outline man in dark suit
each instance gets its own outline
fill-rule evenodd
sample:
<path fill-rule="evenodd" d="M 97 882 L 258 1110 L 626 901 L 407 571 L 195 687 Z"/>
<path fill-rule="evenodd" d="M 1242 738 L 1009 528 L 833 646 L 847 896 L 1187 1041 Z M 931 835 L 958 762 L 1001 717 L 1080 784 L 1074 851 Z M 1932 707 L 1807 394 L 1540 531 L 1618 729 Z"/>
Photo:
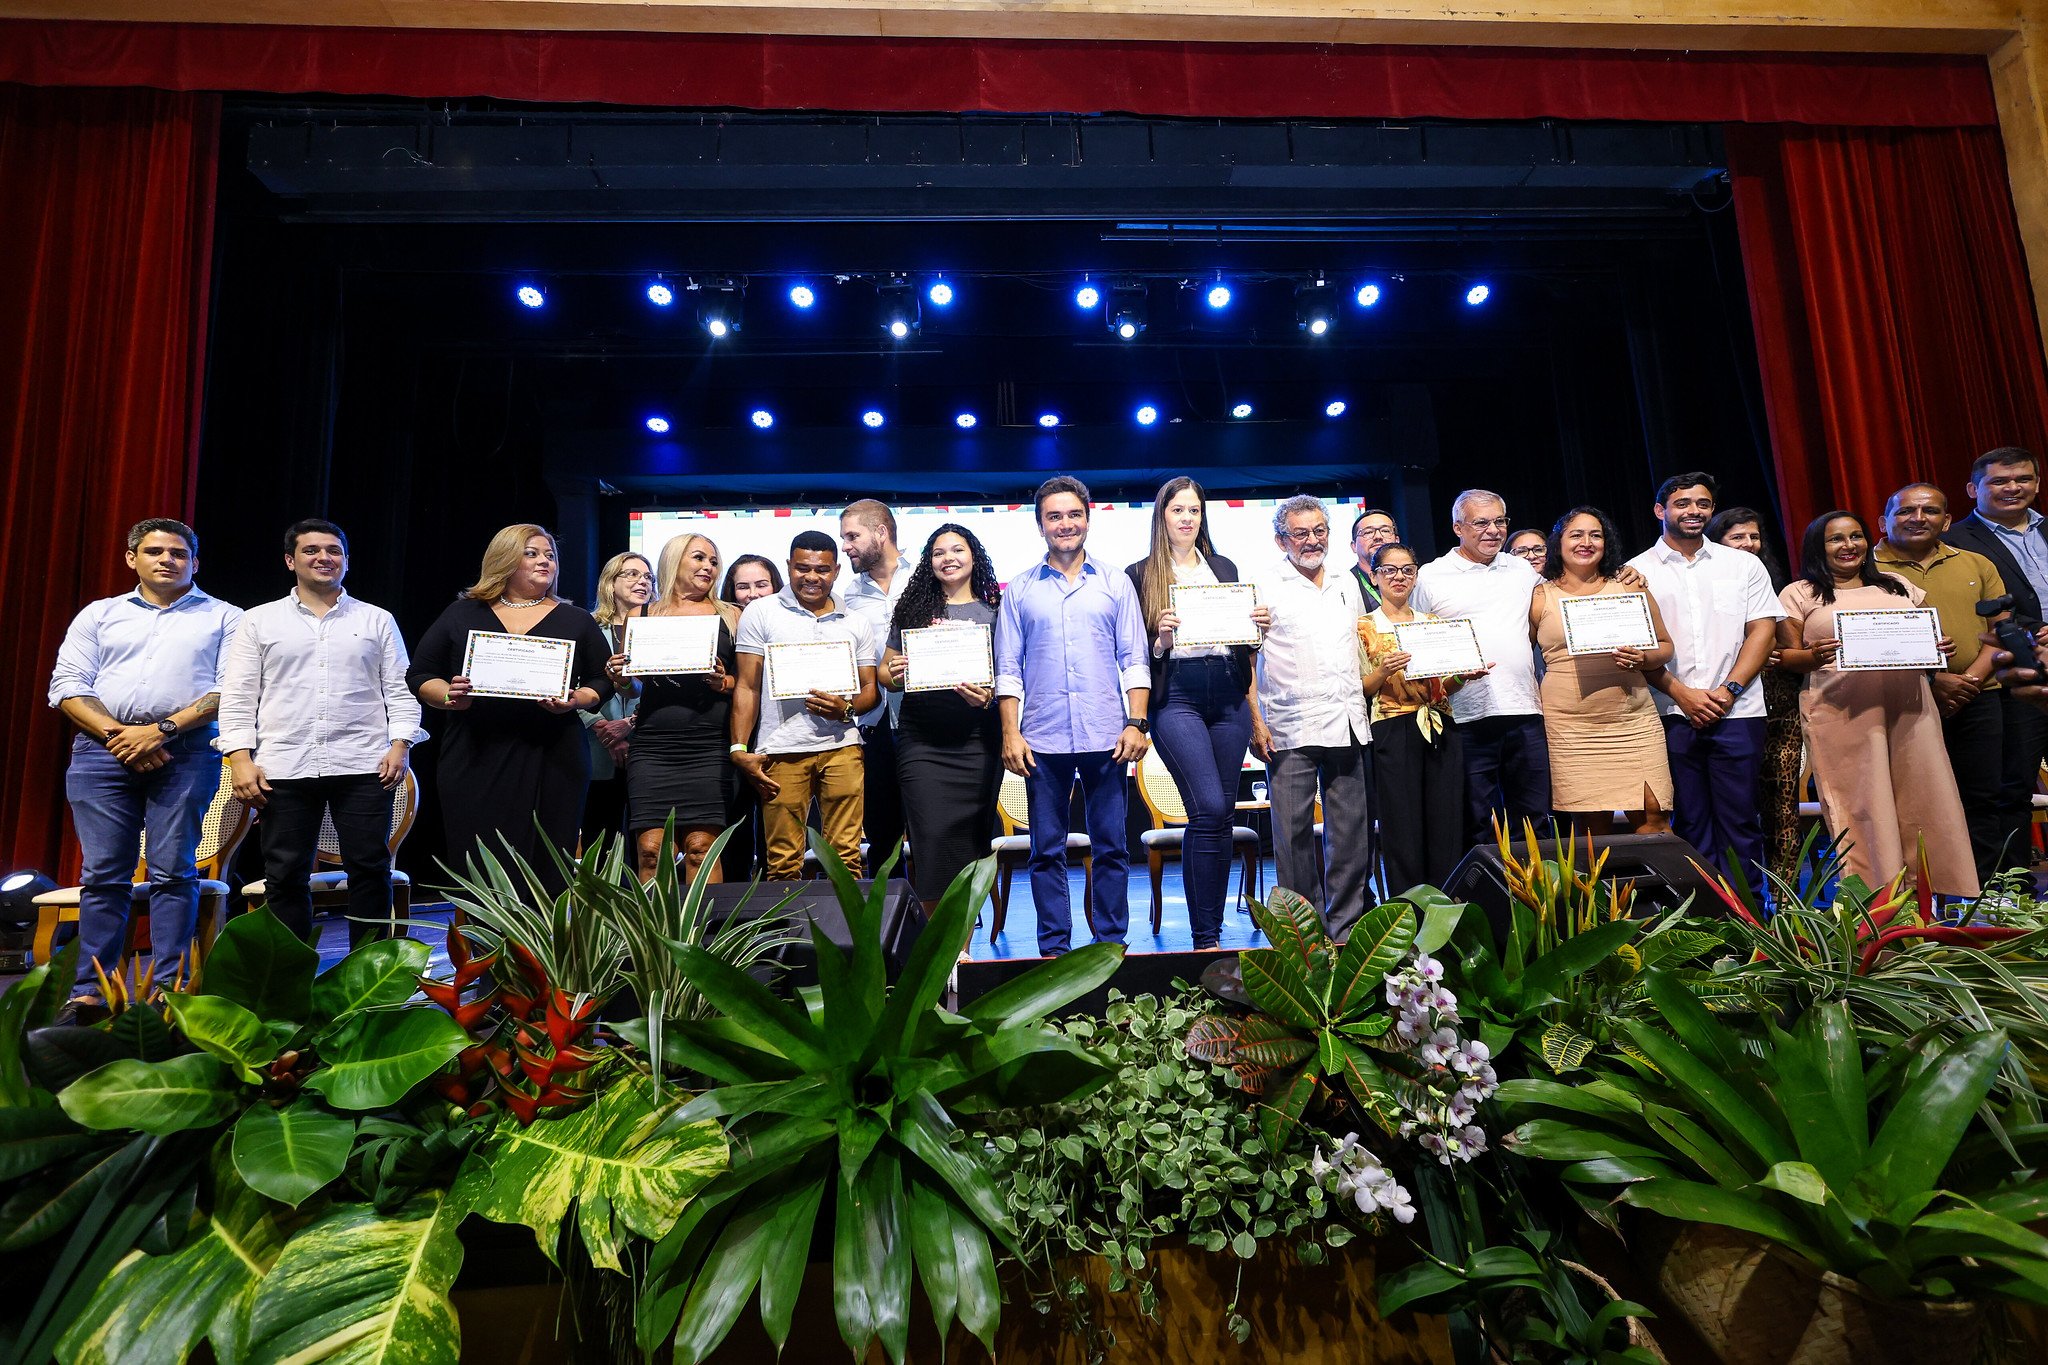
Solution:
<path fill-rule="evenodd" d="M 2044 636 L 2043 603 L 2048 601 L 2048 525 L 2034 505 L 2040 490 L 2039 462 L 2033 453 L 2021 447 L 2002 447 L 1983 454 L 1972 463 L 1967 491 L 1976 509 L 1951 525 L 1943 537 L 1949 544 L 1978 553 L 1994 563 L 2013 602 L 2013 617 L 2029 631 Z M 2008 862 L 2024 866 L 2029 854 L 2031 803 L 2043 759 L 2048 756 L 2048 714 L 2006 690 L 2005 766 L 2001 782 L 2002 823 L 2017 836 L 2008 851 Z"/>

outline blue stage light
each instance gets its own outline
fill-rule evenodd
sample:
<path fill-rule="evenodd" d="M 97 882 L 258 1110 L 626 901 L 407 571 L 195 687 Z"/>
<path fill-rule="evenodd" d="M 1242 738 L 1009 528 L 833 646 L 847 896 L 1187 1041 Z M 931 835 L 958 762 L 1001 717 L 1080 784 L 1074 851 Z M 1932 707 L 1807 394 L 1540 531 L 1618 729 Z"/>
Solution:
<path fill-rule="evenodd" d="M 648 301 L 655 306 L 666 308 L 673 304 L 675 296 L 671 287 L 660 281 L 655 281 L 648 284 L 645 291 Z"/>
<path fill-rule="evenodd" d="M 515 295 L 518 302 L 529 309 L 539 309 L 545 305 L 546 300 L 544 291 L 541 286 L 531 283 L 522 283 L 516 288 Z"/>
<path fill-rule="evenodd" d="M 970 412 L 961 412 L 954 419 L 957 426 L 964 431 L 976 427 L 978 419 L 975 414 Z"/>
<path fill-rule="evenodd" d="M 1218 283 L 1211 286 L 1205 295 L 1208 306 L 1213 309 L 1220 310 L 1228 306 L 1232 299 L 1232 291 L 1225 285 Z"/>
<path fill-rule="evenodd" d="M 750 416 L 750 420 L 756 428 L 764 430 L 771 428 L 775 420 L 773 414 L 765 409 L 755 409 Z"/>
<path fill-rule="evenodd" d="M 941 307 L 949 306 L 954 300 L 954 291 L 951 285 L 942 279 L 934 281 L 928 288 L 927 297 L 933 305 Z"/>
<path fill-rule="evenodd" d="M 1369 282 L 1359 286 L 1355 296 L 1358 307 L 1369 308 L 1376 306 L 1382 295 L 1381 287 L 1376 283 Z"/>
<path fill-rule="evenodd" d="M 1135 420 L 1142 426 L 1151 426 L 1158 420 L 1159 415 L 1156 407 L 1148 404 L 1139 407 L 1134 414 Z"/>
<path fill-rule="evenodd" d="M 1101 292 L 1093 285 L 1084 283 L 1075 293 L 1074 300 L 1076 306 L 1082 309 L 1093 309 L 1101 303 Z"/>
<path fill-rule="evenodd" d="M 883 414 L 878 410 L 869 409 L 863 412 L 861 418 L 862 424 L 870 429 L 878 429 L 884 425 L 885 419 Z"/>
<path fill-rule="evenodd" d="M 799 309 L 809 309 L 816 303 L 816 296 L 814 292 L 807 284 L 796 284 L 790 288 L 788 296 L 792 305 Z"/>
<path fill-rule="evenodd" d="M 1247 402 L 1240 402 L 1232 407 L 1230 414 L 1234 419 L 1244 419 L 1250 417 L 1254 411 L 1251 404 Z"/>
<path fill-rule="evenodd" d="M 667 434 L 672 427 L 666 416 L 652 415 L 645 419 L 646 430 L 657 435 Z"/>
<path fill-rule="evenodd" d="M 1319 317 L 1310 319 L 1307 329 L 1311 335 L 1321 336 L 1327 333 L 1330 325 L 1328 319 Z"/>
<path fill-rule="evenodd" d="M 1324 409 L 1326 416 L 1333 418 L 1341 416 L 1347 409 L 1347 403 L 1341 399 L 1329 402 Z"/>
<path fill-rule="evenodd" d="M 1060 423 L 1060 418 L 1058 414 L 1051 412 L 1047 412 L 1039 415 L 1037 419 L 1039 425 L 1043 428 L 1049 429 L 1056 428 Z"/>
<path fill-rule="evenodd" d="M 1480 306 L 1487 302 L 1490 296 L 1490 287 L 1483 282 L 1472 285 L 1465 293 L 1464 300 L 1468 306 Z"/>
<path fill-rule="evenodd" d="M 1117 324 L 1116 332 L 1121 339 L 1128 340 L 1134 339 L 1140 329 L 1134 321 L 1124 320 Z"/>

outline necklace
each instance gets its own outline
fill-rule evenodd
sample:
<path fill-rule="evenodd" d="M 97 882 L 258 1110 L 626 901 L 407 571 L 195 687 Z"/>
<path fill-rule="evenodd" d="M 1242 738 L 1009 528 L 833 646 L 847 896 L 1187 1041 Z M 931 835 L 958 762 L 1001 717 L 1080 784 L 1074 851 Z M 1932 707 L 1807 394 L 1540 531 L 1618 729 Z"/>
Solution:
<path fill-rule="evenodd" d="M 508 596 L 500 595 L 499 604 L 511 609 L 524 609 L 542 605 L 547 599 L 543 597 L 526 600 L 514 600 Z"/>

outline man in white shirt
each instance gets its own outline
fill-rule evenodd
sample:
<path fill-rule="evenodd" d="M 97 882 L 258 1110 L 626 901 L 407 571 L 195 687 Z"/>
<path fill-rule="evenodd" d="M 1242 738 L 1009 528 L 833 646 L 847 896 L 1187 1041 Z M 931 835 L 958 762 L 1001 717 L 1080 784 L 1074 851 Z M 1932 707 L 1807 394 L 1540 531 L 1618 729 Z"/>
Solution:
<path fill-rule="evenodd" d="M 878 644 L 865 619 L 844 609 L 831 595 L 839 567 L 838 545 L 822 531 L 803 531 L 792 540 L 785 589 L 747 604 L 735 637 L 738 668 L 730 715 L 731 755 L 735 765 L 762 796 L 766 852 L 765 875 L 771 880 L 796 880 L 802 876 L 808 812 L 814 796 L 819 805 L 821 832 L 856 877 L 862 873 L 863 763 L 858 714 L 877 705 Z M 771 647 L 776 644 L 845 641 L 852 646 L 856 686 L 851 693 L 813 689 L 804 695 L 777 697 Z M 758 722 L 758 748 L 749 746 Z"/>
<path fill-rule="evenodd" d="M 1501 553 L 1511 527 L 1503 498 L 1493 492 L 1475 489 L 1460 493 L 1452 505 L 1452 526 L 1458 546 L 1422 568 L 1410 603 L 1416 611 L 1471 621 L 1489 672 L 1468 682 L 1451 697 L 1451 708 L 1463 739 L 1467 777 L 1467 844 L 1491 842 L 1493 813 L 1503 811 L 1517 836 L 1524 820 L 1546 822 L 1551 806 L 1551 775 L 1529 627 L 1529 611 L 1539 575 L 1524 559 Z"/>
<path fill-rule="evenodd" d="M 1275 540 L 1287 559 L 1257 582 L 1260 601 L 1270 609 L 1271 623 L 1259 653 L 1251 746 L 1268 766 L 1278 884 L 1320 901 L 1330 935 L 1341 940 L 1371 905 L 1370 874 L 1373 863 L 1369 712 L 1361 683 L 1359 622 L 1365 611 L 1351 573 L 1328 568 L 1329 524 L 1325 505 L 1310 495 L 1289 498 L 1275 511 Z M 1320 780 L 1324 824 L 1324 876 L 1319 885 L 1313 810 Z"/>
<path fill-rule="evenodd" d="M 877 499 L 861 499 L 849 505 L 840 516 L 840 542 L 854 575 L 843 597 L 846 610 L 865 619 L 878 643 L 887 641 L 897 605 L 909 583 L 913 566 L 904 563 L 897 542 L 897 525 L 891 508 Z M 896 760 L 895 722 L 900 710 L 902 693 L 885 690 L 882 703 L 859 715 L 865 782 L 863 821 L 872 858 L 878 865 L 896 848 L 905 831 Z"/>
<path fill-rule="evenodd" d="M 328 521 L 306 518 L 286 532 L 284 563 L 295 579 L 291 593 L 245 612 L 229 645 L 223 678 L 218 749 L 228 760 L 235 797 L 259 811 L 267 905 L 280 921 L 309 942 L 313 936 L 310 889 L 323 813 L 333 820 L 347 883 L 351 946 L 372 940 L 391 922 L 389 838 L 395 789 L 405 780 L 411 745 L 424 738 L 419 704 L 406 685 L 407 652 L 392 614 L 351 596 L 342 588 L 348 566 L 347 540 L 340 528 Z"/>
<path fill-rule="evenodd" d="M 1772 651 L 1777 621 L 1786 616 L 1759 556 L 1706 541 L 1704 531 L 1716 507 L 1717 485 L 1708 473 L 1694 471 L 1667 478 L 1659 488 L 1653 510 L 1663 529 L 1659 541 L 1628 562 L 1646 581 L 1674 646 L 1672 662 L 1649 677 L 1664 721 L 1674 792 L 1673 822 L 1678 835 L 1710 859 L 1728 858 L 1753 888 L 1763 888 L 1763 837 L 1758 793 L 1766 735 L 1765 701 L 1757 680 Z"/>

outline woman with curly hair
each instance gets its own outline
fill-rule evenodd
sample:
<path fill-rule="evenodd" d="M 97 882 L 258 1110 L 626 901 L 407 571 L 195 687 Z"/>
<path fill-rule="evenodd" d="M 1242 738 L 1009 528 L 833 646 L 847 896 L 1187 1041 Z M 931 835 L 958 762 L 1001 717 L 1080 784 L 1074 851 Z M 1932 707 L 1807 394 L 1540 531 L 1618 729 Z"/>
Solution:
<path fill-rule="evenodd" d="M 961 685 L 947 690 L 907 692 L 897 722 L 897 765 L 915 890 L 929 910 L 962 869 L 988 853 L 1001 774 L 1001 731 L 992 688 Z M 908 674 L 902 633 L 909 629 L 981 625 L 993 634 L 1000 594 L 992 564 L 977 537 L 963 525 L 948 523 L 937 528 L 928 539 L 893 616 L 880 673 L 885 686 L 902 691 Z"/>

